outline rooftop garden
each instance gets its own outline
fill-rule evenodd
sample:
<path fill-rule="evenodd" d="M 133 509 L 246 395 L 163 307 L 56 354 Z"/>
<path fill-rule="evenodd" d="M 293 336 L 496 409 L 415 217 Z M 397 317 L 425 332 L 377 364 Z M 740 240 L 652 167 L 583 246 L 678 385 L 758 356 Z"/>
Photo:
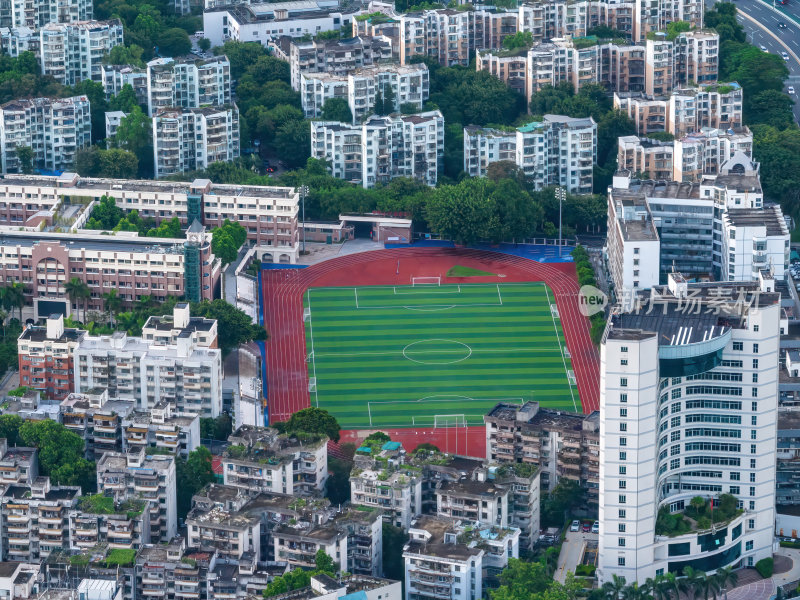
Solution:
<path fill-rule="evenodd" d="M 723 525 L 742 513 L 742 510 L 738 508 L 738 501 L 736 497 L 730 494 L 722 494 L 717 500 L 709 499 L 698 496 L 692 498 L 687 507 L 681 512 L 670 513 L 668 505 L 659 510 L 656 523 L 656 535 L 673 537 L 697 531 L 703 531 L 709 529 L 714 525 Z"/>
<path fill-rule="evenodd" d="M 136 556 L 136 550 L 132 549 L 112 549 L 101 563 L 107 568 L 118 567 L 129 567 L 133 566 Z"/>
<path fill-rule="evenodd" d="M 390 17 L 380 12 L 374 12 L 369 14 L 363 15 L 358 15 L 354 18 L 359 22 L 370 21 L 374 24 L 379 24 L 394 21 Z"/>
<path fill-rule="evenodd" d="M 85 496 L 80 499 L 78 506 L 81 511 L 94 514 L 113 514 L 116 512 L 113 499 L 102 494 L 93 494 L 95 495 Z"/>
<path fill-rule="evenodd" d="M 685 21 L 675 21 L 667 25 L 666 31 L 654 32 L 650 32 L 645 36 L 649 40 L 655 40 L 661 38 L 667 41 L 673 41 L 682 33 L 688 32 L 694 29 L 690 23 Z"/>

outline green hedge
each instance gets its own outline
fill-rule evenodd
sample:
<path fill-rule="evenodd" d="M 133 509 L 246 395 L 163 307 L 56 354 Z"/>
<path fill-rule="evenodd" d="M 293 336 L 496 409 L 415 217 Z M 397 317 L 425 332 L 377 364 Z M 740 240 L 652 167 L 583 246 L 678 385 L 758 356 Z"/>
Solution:
<path fill-rule="evenodd" d="M 774 568 L 774 562 L 772 558 L 764 558 L 759 561 L 755 564 L 755 568 L 760 575 L 764 578 L 768 578 L 772 576 Z"/>
<path fill-rule="evenodd" d="M 781 547 L 792 548 L 800 548 L 800 542 L 784 541 L 780 541 L 780 545 Z"/>

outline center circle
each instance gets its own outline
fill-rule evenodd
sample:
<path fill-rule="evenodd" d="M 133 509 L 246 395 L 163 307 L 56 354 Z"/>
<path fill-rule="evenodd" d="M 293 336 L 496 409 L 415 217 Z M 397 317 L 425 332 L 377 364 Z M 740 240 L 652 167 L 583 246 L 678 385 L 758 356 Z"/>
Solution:
<path fill-rule="evenodd" d="M 461 362 L 469 358 L 472 354 L 472 350 L 468 345 L 458 341 L 442 339 L 430 339 L 426 340 L 422 340 L 409 344 L 403 348 L 403 354 L 404 358 L 416 363 L 428 365 L 446 365 Z"/>

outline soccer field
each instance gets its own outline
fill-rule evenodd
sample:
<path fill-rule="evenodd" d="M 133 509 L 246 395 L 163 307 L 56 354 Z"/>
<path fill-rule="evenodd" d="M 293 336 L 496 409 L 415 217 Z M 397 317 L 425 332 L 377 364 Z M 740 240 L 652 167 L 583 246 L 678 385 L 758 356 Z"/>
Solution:
<path fill-rule="evenodd" d="M 534 399 L 544 407 L 578 412 L 581 406 L 552 292 L 544 283 L 512 283 L 504 284 L 451 284 L 439 285 L 309 288 L 304 297 L 310 403 L 334 414 L 343 429 L 483 425 L 483 415 L 499 401 L 519 403 Z"/>

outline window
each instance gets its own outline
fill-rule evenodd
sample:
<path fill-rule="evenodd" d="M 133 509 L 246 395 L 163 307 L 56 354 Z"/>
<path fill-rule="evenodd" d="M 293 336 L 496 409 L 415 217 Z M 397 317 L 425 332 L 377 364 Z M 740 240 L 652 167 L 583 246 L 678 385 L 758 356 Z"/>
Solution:
<path fill-rule="evenodd" d="M 749 519 L 748 522 L 748 529 L 754 529 L 755 527 L 755 519 Z"/>
<path fill-rule="evenodd" d="M 757 412 L 758 410 L 758 403 L 756 402 L 751 402 L 751 409 L 753 412 Z"/>
<path fill-rule="evenodd" d="M 730 486 L 729 490 L 731 494 L 737 495 L 740 493 L 740 489 L 739 486 Z"/>
<path fill-rule="evenodd" d="M 628 360 L 626 359 L 621 359 L 620 363 L 623 367 L 624 366 L 628 365 Z"/>
<path fill-rule="evenodd" d="M 618 546 L 623 547 L 625 546 L 625 538 L 620 537 L 619 539 L 618 537 Z"/>
<path fill-rule="evenodd" d="M 625 566 L 625 558 L 623 557 L 618 557 L 618 566 Z"/>
<path fill-rule="evenodd" d="M 758 375 L 757 373 L 753 373 L 752 376 L 752 382 L 754 383 L 758 383 Z"/>
<path fill-rule="evenodd" d="M 628 378 L 621 378 L 620 381 L 620 387 L 627 387 L 628 382 L 627 379 Z"/>
<path fill-rule="evenodd" d="M 624 495 L 619 495 L 618 502 L 618 503 L 623 504 L 627 503 L 626 502 L 626 496 Z"/>
<path fill-rule="evenodd" d="M 626 519 L 626 510 L 624 509 L 619 509 L 618 512 L 618 518 L 621 519 Z"/>
<path fill-rule="evenodd" d="M 749 489 L 749 496 L 751 496 L 751 497 L 755 496 L 755 492 L 756 488 L 754 486 L 750 486 Z"/>
<path fill-rule="evenodd" d="M 620 411 L 620 417 L 622 418 L 626 418 L 627 416 L 627 409 L 625 408 L 621 408 Z"/>
<path fill-rule="evenodd" d="M 755 469 L 756 467 L 756 459 L 750 459 L 750 467 L 751 469 Z"/>
<path fill-rule="evenodd" d="M 680 445 L 675 445 L 671 447 L 670 454 L 671 456 L 675 456 L 680 454 Z"/>
<path fill-rule="evenodd" d="M 620 523 L 619 525 L 618 523 L 618 532 L 623 533 L 626 531 L 626 527 L 624 523 Z"/>
<path fill-rule="evenodd" d="M 628 351 L 628 347 L 624 346 L 622 346 L 620 350 L 621 350 L 622 353 L 627 353 Z"/>
<path fill-rule="evenodd" d="M 620 446 L 626 446 L 627 444 L 627 440 L 625 437 L 621 437 L 619 442 Z"/>
<path fill-rule="evenodd" d="M 753 325 L 753 330 L 754 332 L 758 332 L 759 330 L 759 325 Z"/>
<path fill-rule="evenodd" d="M 625 461 L 627 453 L 623 451 L 624 452 L 620 452 L 619 456 L 619 460 L 621 461 Z"/>
<path fill-rule="evenodd" d="M 736 351 L 742 351 L 743 349 L 743 342 L 733 342 L 733 350 Z"/>
<path fill-rule="evenodd" d="M 738 472 L 730 472 L 730 480 L 733 481 L 739 481 L 740 479 L 740 473 Z"/>
<path fill-rule="evenodd" d="M 623 403 L 627 403 L 627 395 L 626 393 L 622 393 L 621 395 L 620 393 L 620 402 Z"/>
<path fill-rule="evenodd" d="M 674 389 L 671 393 L 671 398 L 674 399 L 672 400 L 681 398 L 681 390 L 679 387 L 678 389 Z"/>
<path fill-rule="evenodd" d="M 755 483 L 756 481 L 756 474 L 754 473 L 750 473 L 749 475 L 749 479 L 751 483 Z"/>
<path fill-rule="evenodd" d="M 753 500 L 749 501 L 749 510 L 755 510 L 755 501 L 751 501 Z"/>
<path fill-rule="evenodd" d="M 626 489 L 626 480 L 620 480 L 619 483 L 619 488 L 622 489 Z"/>
<path fill-rule="evenodd" d="M 671 418 L 670 423 L 670 427 L 679 427 L 681 423 L 681 417 L 679 416 Z"/>
<path fill-rule="evenodd" d="M 673 403 L 671 407 L 671 413 L 673 414 L 677 413 L 681 411 L 681 403 L 679 402 L 677 403 Z"/>
<path fill-rule="evenodd" d="M 752 416 L 751 419 L 751 424 L 752 426 L 756 426 L 757 424 L 757 416 Z"/>
<path fill-rule="evenodd" d="M 751 444 L 750 448 L 750 452 L 751 454 L 755 454 L 757 453 L 756 446 L 755 444 Z"/>
<path fill-rule="evenodd" d="M 758 397 L 758 388 L 754 387 L 752 388 L 751 389 L 751 397 Z"/>
<path fill-rule="evenodd" d="M 748 551 L 752 551 L 754 546 L 754 543 L 751 539 L 750 541 L 746 541 L 745 546 L 745 550 Z"/>
<path fill-rule="evenodd" d="M 752 369 L 758 369 L 758 359 L 753 359 L 752 363 L 753 365 Z"/>
<path fill-rule="evenodd" d="M 670 460 L 670 469 L 672 470 L 680 468 L 680 458 L 676 459 L 674 459 Z"/>
<path fill-rule="evenodd" d="M 751 434 L 750 436 L 752 440 L 758 439 L 757 438 L 757 430 L 751 430 Z"/>
<path fill-rule="evenodd" d="M 754 343 L 753 346 L 753 353 L 758 353 L 759 349 L 759 345 L 756 343 Z"/>
<path fill-rule="evenodd" d="M 620 424 L 620 431 L 622 432 L 626 432 L 627 430 L 627 423 L 623 422 L 621 423 Z"/>
<path fill-rule="evenodd" d="M 681 438 L 681 433 L 678 429 L 678 431 L 672 431 L 670 435 L 670 441 L 674 442 L 675 441 L 679 441 Z"/>
<path fill-rule="evenodd" d="M 620 465 L 619 468 L 619 474 L 621 475 L 625 475 L 626 473 L 626 466 Z"/>

